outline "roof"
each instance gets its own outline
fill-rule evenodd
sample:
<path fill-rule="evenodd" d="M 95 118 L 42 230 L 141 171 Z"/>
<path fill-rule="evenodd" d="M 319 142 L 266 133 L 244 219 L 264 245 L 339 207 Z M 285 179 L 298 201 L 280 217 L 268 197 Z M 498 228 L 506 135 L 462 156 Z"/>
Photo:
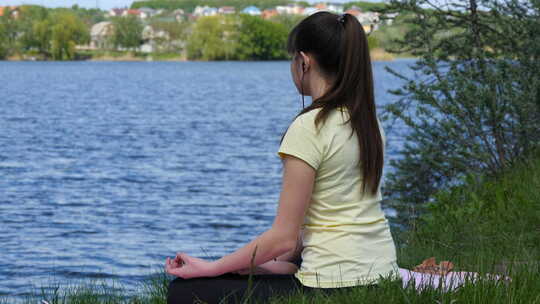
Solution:
<path fill-rule="evenodd" d="M 13 10 L 17 9 L 17 6 L 2 6 L 4 7 L 0 7 L 0 16 L 3 16 L 5 12 L 9 10 L 13 11 Z"/>
<path fill-rule="evenodd" d="M 127 9 L 127 14 L 130 15 L 140 15 L 141 12 L 137 9 L 129 9 L 128 11 Z"/>
<path fill-rule="evenodd" d="M 113 24 L 112 23 L 107 21 L 103 21 L 93 25 L 90 32 L 91 36 L 106 36 L 108 33 L 108 27 Z"/>
<path fill-rule="evenodd" d="M 355 8 L 351 8 L 351 9 L 346 10 L 346 12 L 344 12 L 352 15 L 356 17 L 357 16 L 362 12 L 360 10 Z"/>
<path fill-rule="evenodd" d="M 116 15 L 121 15 L 125 10 L 126 9 L 118 8 L 114 8 L 110 10 Z"/>

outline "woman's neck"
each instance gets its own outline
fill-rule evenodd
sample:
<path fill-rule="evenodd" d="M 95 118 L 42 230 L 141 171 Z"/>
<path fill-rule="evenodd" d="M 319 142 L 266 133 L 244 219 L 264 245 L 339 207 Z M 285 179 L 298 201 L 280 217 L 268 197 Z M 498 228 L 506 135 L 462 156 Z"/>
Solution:
<path fill-rule="evenodd" d="M 309 82 L 309 89 L 310 95 L 313 101 L 319 98 L 325 94 L 330 87 L 330 84 L 324 78 L 317 74 L 314 74 L 311 78 Z"/>

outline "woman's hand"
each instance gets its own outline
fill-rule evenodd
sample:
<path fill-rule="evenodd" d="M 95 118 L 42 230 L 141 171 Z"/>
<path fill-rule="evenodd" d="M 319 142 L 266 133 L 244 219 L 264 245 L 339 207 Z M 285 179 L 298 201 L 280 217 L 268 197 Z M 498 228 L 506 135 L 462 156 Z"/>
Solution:
<path fill-rule="evenodd" d="M 192 278 L 203 277 L 213 277 L 219 275 L 216 270 L 213 263 L 199 258 L 192 257 L 184 253 L 178 253 L 174 259 L 167 258 L 166 260 L 165 269 L 167 273 L 176 276 L 186 279 Z"/>

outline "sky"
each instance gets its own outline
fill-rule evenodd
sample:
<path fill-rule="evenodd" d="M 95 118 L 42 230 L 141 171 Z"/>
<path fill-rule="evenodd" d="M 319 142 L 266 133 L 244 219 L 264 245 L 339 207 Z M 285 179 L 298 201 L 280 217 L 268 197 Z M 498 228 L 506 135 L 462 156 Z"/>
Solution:
<path fill-rule="evenodd" d="M 35 4 L 50 7 L 70 7 L 75 4 L 77 4 L 81 7 L 91 8 L 95 8 L 97 5 L 101 9 L 107 10 L 112 8 L 119 7 L 128 7 L 132 4 L 133 0 L 0 0 L 0 6 L 14 5 L 29 4 Z M 349 1 L 343 0 L 334 0 L 328 2 L 347 2 Z M 313 3 L 322 1 L 318 0 L 308 0 L 307 2 Z"/>

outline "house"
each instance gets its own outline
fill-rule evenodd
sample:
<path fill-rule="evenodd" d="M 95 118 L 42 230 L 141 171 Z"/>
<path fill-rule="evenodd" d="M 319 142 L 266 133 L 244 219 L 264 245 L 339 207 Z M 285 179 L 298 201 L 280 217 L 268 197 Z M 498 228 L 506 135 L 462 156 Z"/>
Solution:
<path fill-rule="evenodd" d="M 363 12 L 357 16 L 357 18 L 362 25 L 374 25 L 378 24 L 379 20 L 379 13 L 373 12 Z"/>
<path fill-rule="evenodd" d="M 343 13 L 344 9 L 343 5 L 342 5 L 338 3 L 328 3 L 327 6 L 327 10 L 332 12 L 340 14 Z"/>
<path fill-rule="evenodd" d="M 140 47 L 140 51 L 144 53 L 151 53 L 156 51 L 163 45 L 165 41 L 170 41 L 170 36 L 168 32 L 161 30 L 157 30 L 152 27 L 153 26 L 147 25 L 143 28 L 142 37 L 143 43 Z"/>
<path fill-rule="evenodd" d="M 217 15 L 218 11 L 218 9 L 214 7 L 210 7 L 206 5 L 204 6 L 196 6 L 193 12 L 193 15 L 197 17 L 204 16 L 212 16 Z"/>
<path fill-rule="evenodd" d="M 185 20 L 187 16 L 186 15 L 183 9 L 177 9 L 172 12 L 172 15 L 176 21 L 180 21 Z"/>
<path fill-rule="evenodd" d="M 114 32 L 114 28 L 112 23 L 108 21 L 104 21 L 93 25 L 90 32 L 91 39 L 90 46 L 91 49 L 107 49 L 111 47 L 110 38 Z"/>
<path fill-rule="evenodd" d="M 355 6 L 354 6 L 349 9 L 345 11 L 345 13 L 350 14 L 358 18 L 358 16 L 362 13 L 360 9 Z"/>
<path fill-rule="evenodd" d="M 328 9 L 326 3 L 319 3 L 314 6 L 314 7 L 321 11 L 327 11 Z"/>
<path fill-rule="evenodd" d="M 278 11 L 275 9 L 266 9 L 261 12 L 261 17 L 264 19 L 268 19 L 273 17 L 277 15 L 278 15 Z"/>
<path fill-rule="evenodd" d="M 108 13 L 107 13 L 109 17 L 116 17 L 123 16 L 125 10 L 127 9 L 118 8 L 114 8 L 110 10 L 109 9 Z"/>
<path fill-rule="evenodd" d="M 276 6 L 276 9 L 279 14 L 297 14 L 295 15 L 303 14 L 304 12 L 304 7 L 301 6 L 296 4 L 289 4 L 285 6 Z"/>
<path fill-rule="evenodd" d="M 128 9 L 123 12 L 122 16 L 133 16 L 141 18 L 141 11 L 137 9 Z"/>
<path fill-rule="evenodd" d="M 306 7 L 305 9 L 304 7 L 303 13 L 304 15 L 308 15 L 308 16 L 313 14 L 319 11 L 320 10 L 314 7 Z"/>
<path fill-rule="evenodd" d="M 394 21 L 397 17 L 400 14 L 396 13 L 389 13 L 384 15 L 385 19 L 380 21 L 387 25 L 392 25 Z"/>
<path fill-rule="evenodd" d="M 374 24 L 379 22 L 379 13 L 373 12 L 364 12 L 357 7 L 355 6 L 354 6 L 349 9 L 345 12 L 354 16 L 358 19 L 361 24 Z"/>
<path fill-rule="evenodd" d="M 170 39 L 169 33 L 163 30 L 157 30 L 152 27 L 153 26 L 147 25 L 143 28 L 142 34 L 141 36 L 143 41 L 155 40 L 159 39 L 166 40 Z"/>
<path fill-rule="evenodd" d="M 345 12 L 356 17 L 357 19 L 363 27 L 365 32 L 370 32 L 378 29 L 379 25 L 379 14 L 375 12 L 365 12 L 361 11 L 358 7 L 354 6 L 352 7 Z"/>
<path fill-rule="evenodd" d="M 19 10 L 18 6 L 7 6 L 3 7 L 0 7 L 0 16 L 3 16 L 9 12 L 10 16 L 16 19 L 19 17 Z"/>
<path fill-rule="evenodd" d="M 234 14 L 236 11 L 235 7 L 229 6 L 223 6 L 218 9 L 218 13 L 221 14 Z"/>
<path fill-rule="evenodd" d="M 255 6 L 248 6 L 242 10 L 242 13 L 251 15 L 255 16 L 256 15 L 261 15 L 261 13 L 260 9 Z"/>
<path fill-rule="evenodd" d="M 140 13 L 140 17 L 141 19 L 145 19 L 153 17 L 157 15 L 158 13 L 158 11 L 151 8 L 144 7 L 139 9 Z"/>

